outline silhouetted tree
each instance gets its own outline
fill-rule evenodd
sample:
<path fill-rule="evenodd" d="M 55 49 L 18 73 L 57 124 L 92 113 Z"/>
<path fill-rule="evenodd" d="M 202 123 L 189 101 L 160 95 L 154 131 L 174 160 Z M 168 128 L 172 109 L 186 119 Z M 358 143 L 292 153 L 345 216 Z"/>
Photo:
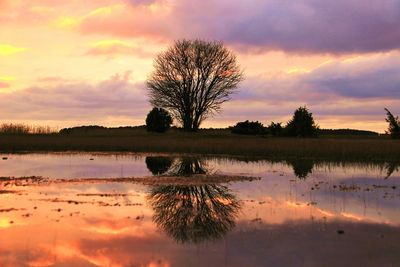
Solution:
<path fill-rule="evenodd" d="M 398 117 L 397 116 L 395 117 L 386 107 L 385 110 L 387 112 L 387 116 L 386 121 L 389 123 L 388 132 L 392 138 L 400 138 L 400 121 Z"/>
<path fill-rule="evenodd" d="M 171 117 L 167 111 L 161 108 L 153 108 L 148 114 L 146 120 L 146 126 L 148 131 L 157 132 L 164 132 L 168 130 L 169 129 L 172 122 L 172 118 Z"/>
<path fill-rule="evenodd" d="M 150 101 L 153 106 L 161 107 L 169 110 L 172 114 L 182 125 L 185 131 L 197 131 L 201 123 L 208 117 L 219 111 L 222 103 L 230 99 L 229 97 L 243 78 L 242 72 L 237 64 L 235 55 L 220 42 L 210 42 L 199 40 L 180 40 L 167 50 L 156 57 L 154 65 L 155 69 L 147 81 L 147 86 L 149 90 Z"/>
<path fill-rule="evenodd" d="M 235 126 L 231 127 L 231 132 L 237 134 L 244 134 L 251 135 L 258 134 L 262 134 L 266 133 L 266 130 L 262 123 L 261 123 L 257 121 L 249 121 L 247 120 L 243 122 L 238 122 Z"/>
<path fill-rule="evenodd" d="M 313 137 L 317 136 L 318 128 L 315 123 L 313 118 L 312 113 L 310 113 L 306 107 L 299 107 L 294 113 L 293 117 L 287 124 L 285 131 L 288 136 L 303 137 Z"/>
<path fill-rule="evenodd" d="M 185 243 L 185 242 L 198 243 L 209 240 L 215 240 L 221 238 L 230 230 L 235 226 L 235 217 L 241 205 L 237 198 L 234 196 L 226 186 L 213 184 L 208 185 L 170 186 L 158 186 L 151 189 L 148 199 L 154 210 L 153 221 L 171 237 L 178 242 Z"/>
<path fill-rule="evenodd" d="M 282 127 L 281 123 L 277 123 L 271 122 L 271 123 L 267 128 L 273 136 L 278 136 L 282 135 L 283 131 L 283 127 Z"/>

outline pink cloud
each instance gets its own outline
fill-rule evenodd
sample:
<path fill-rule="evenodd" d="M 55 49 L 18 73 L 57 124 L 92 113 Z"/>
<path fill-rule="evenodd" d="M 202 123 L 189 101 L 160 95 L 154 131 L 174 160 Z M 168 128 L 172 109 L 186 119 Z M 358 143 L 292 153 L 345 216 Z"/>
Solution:
<path fill-rule="evenodd" d="M 342 54 L 360 52 L 386 51 L 400 48 L 400 31 L 398 31 L 400 5 L 397 1 L 385 0 L 367 4 L 363 1 L 357 0 L 341 0 L 325 3 L 314 0 L 308 0 L 294 3 L 280 0 L 269 0 L 261 2 L 256 0 L 250 0 L 245 2 L 237 0 L 184 1 L 178 0 L 172 4 L 168 1 L 159 1 L 149 5 L 139 5 L 134 1 L 128 1 L 124 3 L 134 2 L 129 6 L 115 8 L 112 12 L 98 13 L 87 16 L 82 20 L 79 29 L 84 34 L 100 34 L 129 37 L 145 37 L 160 40 L 170 40 L 184 38 L 201 38 L 222 40 L 242 50 L 281 50 L 296 53 L 323 53 Z"/>
<path fill-rule="evenodd" d="M 162 10 L 156 12 L 152 11 L 149 6 L 143 5 L 135 6 L 116 5 L 105 7 L 84 17 L 81 21 L 78 28 L 83 34 L 93 34 L 100 33 L 113 36 L 132 37 L 148 37 L 156 39 L 163 39 L 169 35 L 168 32 L 174 30 L 170 28 L 169 22 L 168 11 Z"/>
<path fill-rule="evenodd" d="M 144 83 L 135 83 L 130 81 L 130 73 L 114 75 L 107 80 L 94 84 L 83 82 L 66 81 L 45 83 L 41 85 L 32 87 L 22 90 L 6 93 L 0 97 L 0 115 L 1 119 L 16 120 L 25 120 L 38 121 L 42 120 L 69 121 L 77 120 L 89 123 L 95 121 L 101 121 L 108 117 L 125 117 L 144 121 L 144 115 L 150 108 L 147 98 Z"/>
<path fill-rule="evenodd" d="M 9 88 L 10 85 L 8 83 L 4 82 L 1 82 L 0 80 L 0 89 L 7 88 Z"/>
<path fill-rule="evenodd" d="M 383 131 L 386 126 L 384 121 L 385 113 L 383 108 L 387 107 L 395 114 L 400 114 L 400 106 L 399 93 L 400 79 L 397 75 L 400 71 L 400 53 L 393 52 L 389 53 L 341 61 L 332 61 L 306 73 L 299 72 L 290 74 L 249 76 L 241 85 L 237 93 L 233 95 L 232 100 L 224 104 L 222 113 L 217 116 L 206 121 L 204 126 L 209 127 L 217 124 L 221 127 L 229 126 L 241 120 L 259 120 L 268 125 L 271 120 L 286 122 L 296 108 L 303 105 L 307 105 L 315 115 L 318 121 L 334 117 L 348 127 L 352 127 L 350 122 L 376 122 L 376 126 L 370 130 Z M 6 93 L 0 97 L 0 119 L 17 120 L 44 121 L 49 120 L 58 121 L 58 126 L 63 127 L 73 126 L 68 122 L 80 120 L 82 124 L 104 123 L 107 118 L 122 118 L 117 122 L 113 119 L 113 126 L 117 123 L 126 125 L 131 118 L 139 123 L 133 125 L 143 124 L 150 107 L 147 96 L 147 91 L 144 83 L 131 82 L 131 72 L 117 74 L 104 81 L 94 84 L 81 81 L 66 80 L 59 77 L 45 77 L 38 80 L 38 85 L 22 90 Z"/>

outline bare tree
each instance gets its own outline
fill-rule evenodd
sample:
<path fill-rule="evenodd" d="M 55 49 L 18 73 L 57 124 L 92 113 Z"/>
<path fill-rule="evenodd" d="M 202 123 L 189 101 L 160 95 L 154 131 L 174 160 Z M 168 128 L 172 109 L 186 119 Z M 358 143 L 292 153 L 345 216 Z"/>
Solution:
<path fill-rule="evenodd" d="M 184 131 L 196 131 L 204 120 L 221 109 L 221 104 L 230 99 L 230 96 L 243 78 L 243 74 L 237 63 L 235 55 L 220 42 L 209 42 L 201 40 L 181 40 L 176 42 L 167 50 L 159 54 L 156 58 L 154 64 L 155 69 L 148 79 L 147 84 L 149 91 L 150 101 L 153 106 L 167 109 L 182 124 Z"/>

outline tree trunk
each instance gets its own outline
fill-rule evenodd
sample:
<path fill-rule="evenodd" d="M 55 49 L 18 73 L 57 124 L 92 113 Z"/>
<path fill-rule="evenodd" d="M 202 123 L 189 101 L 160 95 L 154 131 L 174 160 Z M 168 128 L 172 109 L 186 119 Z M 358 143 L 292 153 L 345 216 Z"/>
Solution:
<path fill-rule="evenodd" d="M 183 122 L 183 130 L 186 132 L 192 132 L 193 130 L 193 119 L 190 114 L 185 114 L 185 116 Z"/>

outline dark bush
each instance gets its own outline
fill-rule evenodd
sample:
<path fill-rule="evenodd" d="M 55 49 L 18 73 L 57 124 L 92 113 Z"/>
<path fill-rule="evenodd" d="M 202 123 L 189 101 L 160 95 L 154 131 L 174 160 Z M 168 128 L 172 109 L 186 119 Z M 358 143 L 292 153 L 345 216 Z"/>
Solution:
<path fill-rule="evenodd" d="M 377 136 L 380 135 L 376 132 L 364 130 L 350 129 L 318 129 L 318 133 L 319 135 L 332 136 Z"/>
<path fill-rule="evenodd" d="M 272 135 L 275 136 L 281 136 L 283 133 L 283 128 L 281 124 L 282 123 L 277 123 L 271 122 L 271 123 L 267 128 Z"/>
<path fill-rule="evenodd" d="M 146 123 L 147 131 L 156 132 L 163 132 L 167 131 L 172 123 L 172 118 L 169 113 L 165 110 L 161 108 L 153 108 L 148 114 L 146 119 Z"/>
<path fill-rule="evenodd" d="M 235 126 L 231 127 L 231 132 L 235 134 L 240 134 L 253 135 L 264 134 L 267 132 L 265 126 L 264 128 L 263 124 L 257 121 L 249 121 L 247 120 L 243 122 L 238 122 Z"/>
<path fill-rule="evenodd" d="M 312 114 L 313 113 L 310 113 L 306 107 L 299 107 L 294 113 L 293 117 L 288 123 L 285 129 L 285 132 L 287 136 L 299 137 L 316 137 L 318 132 L 318 128 L 314 121 Z"/>
<path fill-rule="evenodd" d="M 387 133 L 393 138 L 399 139 L 400 137 L 400 121 L 398 117 L 397 116 L 395 117 L 386 107 L 385 110 L 387 112 L 387 116 L 386 120 L 389 124 L 388 130 Z"/>
<path fill-rule="evenodd" d="M 70 135 L 75 134 L 82 134 L 95 133 L 107 129 L 106 127 L 95 125 L 90 125 L 88 126 L 80 126 L 68 128 L 64 128 L 59 131 L 60 134 Z"/>

